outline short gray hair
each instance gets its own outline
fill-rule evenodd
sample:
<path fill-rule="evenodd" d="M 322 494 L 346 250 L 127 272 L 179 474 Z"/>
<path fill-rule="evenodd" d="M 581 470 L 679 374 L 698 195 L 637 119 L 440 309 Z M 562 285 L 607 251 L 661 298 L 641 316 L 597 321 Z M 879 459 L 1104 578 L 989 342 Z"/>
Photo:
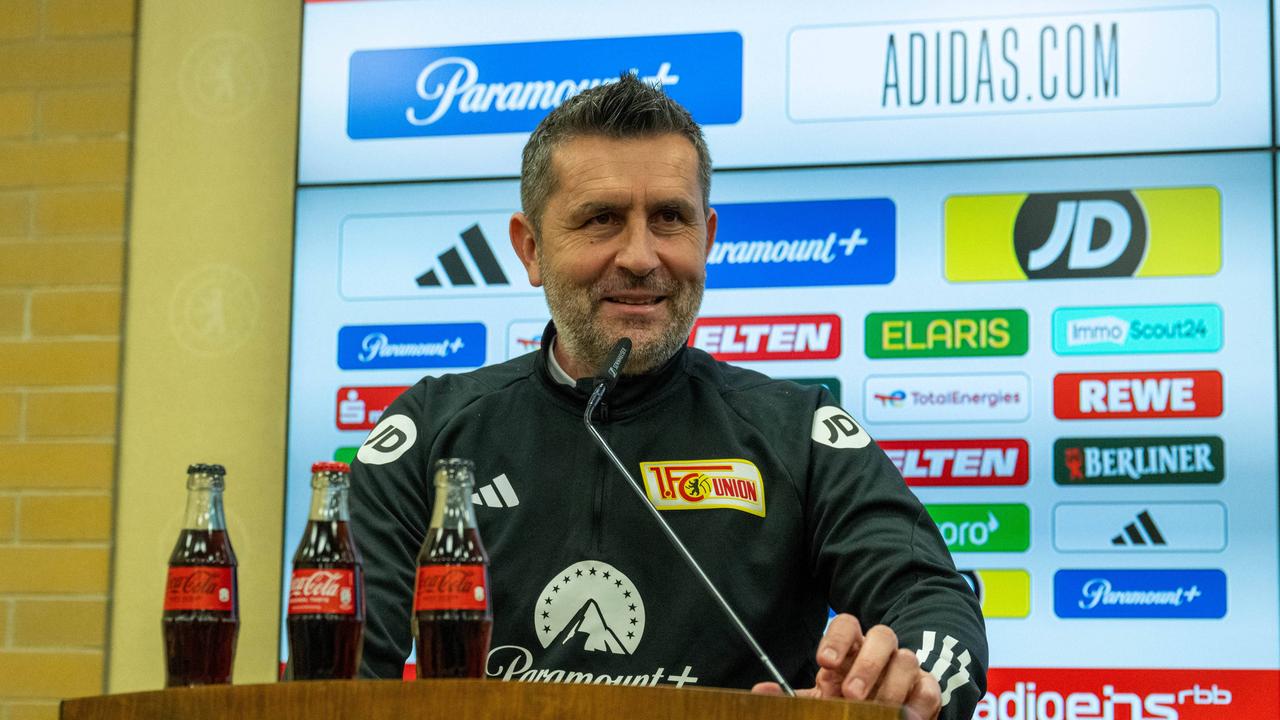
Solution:
<path fill-rule="evenodd" d="M 522 210 L 537 231 L 549 197 L 555 192 L 557 179 L 552 168 L 552 151 L 561 144 L 576 137 L 594 136 L 618 139 L 644 138 L 673 133 L 689 139 L 697 154 L 704 210 L 708 209 L 711 180 L 711 157 L 700 127 L 685 108 L 665 94 L 660 86 L 647 84 L 631 73 L 623 73 L 618 80 L 590 89 L 568 99 L 545 117 L 533 132 L 523 150 L 520 189 Z"/>

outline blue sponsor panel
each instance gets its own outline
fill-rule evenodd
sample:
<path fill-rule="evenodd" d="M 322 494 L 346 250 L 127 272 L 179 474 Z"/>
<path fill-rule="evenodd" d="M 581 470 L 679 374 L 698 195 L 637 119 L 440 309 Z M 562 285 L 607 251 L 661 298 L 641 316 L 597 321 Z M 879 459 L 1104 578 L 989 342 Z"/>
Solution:
<path fill-rule="evenodd" d="M 367 325 L 341 327 L 338 336 L 338 366 L 347 370 L 449 368 L 469 368 L 483 366 L 486 356 L 486 327 L 480 323 L 448 323 L 442 324 Z"/>
<path fill-rule="evenodd" d="M 661 84 L 669 95 L 683 105 L 701 125 L 738 123 L 742 112 L 742 36 L 735 32 L 711 33 L 359 51 L 351 54 L 347 130 L 351 139 L 363 139 L 531 132 L 549 111 L 576 93 L 617 79 L 622 72 L 633 72 L 647 82 Z"/>
<path fill-rule="evenodd" d="M 1216 569 L 1073 569 L 1057 571 L 1054 576 L 1054 613 L 1061 618 L 1187 619 L 1211 619 L 1224 617 L 1227 609 L 1226 573 Z"/>
<path fill-rule="evenodd" d="M 706 285 L 707 289 L 873 285 L 888 284 L 894 280 L 896 264 L 896 218 L 894 201 L 885 198 L 718 204 L 714 205 L 719 218 L 717 236 L 708 257 Z"/>
<path fill-rule="evenodd" d="M 1221 350 L 1223 321 L 1221 307 L 1213 304 L 1181 305 L 1058 308 L 1053 314 L 1053 345 L 1055 353 L 1062 355 L 1214 352 Z"/>

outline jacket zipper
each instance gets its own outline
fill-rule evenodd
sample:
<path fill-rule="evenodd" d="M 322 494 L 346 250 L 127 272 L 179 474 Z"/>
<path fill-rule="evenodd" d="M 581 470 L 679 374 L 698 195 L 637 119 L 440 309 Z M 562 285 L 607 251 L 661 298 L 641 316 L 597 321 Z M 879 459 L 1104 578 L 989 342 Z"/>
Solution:
<path fill-rule="evenodd" d="M 592 529 L 591 535 L 593 552 L 599 557 L 602 553 L 603 543 L 603 512 L 604 488 L 610 468 L 607 458 L 603 458 L 604 465 L 601 472 L 596 475 L 593 492 Z M 598 407 L 598 420 L 603 426 L 608 420 L 608 406 L 602 402 Z M 608 439 L 605 428 L 601 428 L 601 434 Z M 597 447 L 596 452 L 602 452 Z"/>

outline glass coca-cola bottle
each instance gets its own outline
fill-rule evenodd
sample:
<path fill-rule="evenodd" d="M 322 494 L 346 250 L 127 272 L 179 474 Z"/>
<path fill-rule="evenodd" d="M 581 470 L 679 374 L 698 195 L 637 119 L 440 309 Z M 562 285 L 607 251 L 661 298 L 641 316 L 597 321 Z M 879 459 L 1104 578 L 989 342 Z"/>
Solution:
<path fill-rule="evenodd" d="M 225 471 L 221 465 L 195 464 L 188 467 L 186 512 L 183 527 L 170 557 L 162 622 L 166 660 L 166 687 L 230 683 L 238 629 L 237 561 L 227 533 L 222 499 Z"/>
<path fill-rule="evenodd" d="M 317 462 L 312 467 L 312 498 L 308 523 L 293 558 L 287 621 L 290 679 L 347 679 L 356 677 L 362 652 L 365 611 L 362 562 L 350 530 L 348 502 L 350 467 L 343 462 Z"/>
<path fill-rule="evenodd" d="M 435 467 L 434 499 L 430 526 L 418 557 L 414 602 L 413 630 L 416 639 L 417 673 L 418 678 L 483 677 L 490 641 L 492 621 L 488 589 L 488 557 L 479 537 L 471 498 L 474 482 L 474 464 L 469 460 L 450 458 L 438 460 Z"/>

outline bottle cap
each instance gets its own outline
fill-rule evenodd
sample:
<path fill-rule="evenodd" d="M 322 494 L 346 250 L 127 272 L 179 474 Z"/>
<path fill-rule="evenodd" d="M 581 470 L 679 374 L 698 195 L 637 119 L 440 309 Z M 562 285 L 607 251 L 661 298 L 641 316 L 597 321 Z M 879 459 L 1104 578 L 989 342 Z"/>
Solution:
<path fill-rule="evenodd" d="M 349 463 L 332 461 L 320 461 L 313 464 L 311 469 L 312 473 L 326 472 L 350 473 L 350 468 Z"/>
<path fill-rule="evenodd" d="M 196 474 L 201 474 L 220 477 L 225 476 L 225 467 L 219 464 L 214 464 L 197 463 L 189 465 L 187 471 L 189 475 Z"/>

